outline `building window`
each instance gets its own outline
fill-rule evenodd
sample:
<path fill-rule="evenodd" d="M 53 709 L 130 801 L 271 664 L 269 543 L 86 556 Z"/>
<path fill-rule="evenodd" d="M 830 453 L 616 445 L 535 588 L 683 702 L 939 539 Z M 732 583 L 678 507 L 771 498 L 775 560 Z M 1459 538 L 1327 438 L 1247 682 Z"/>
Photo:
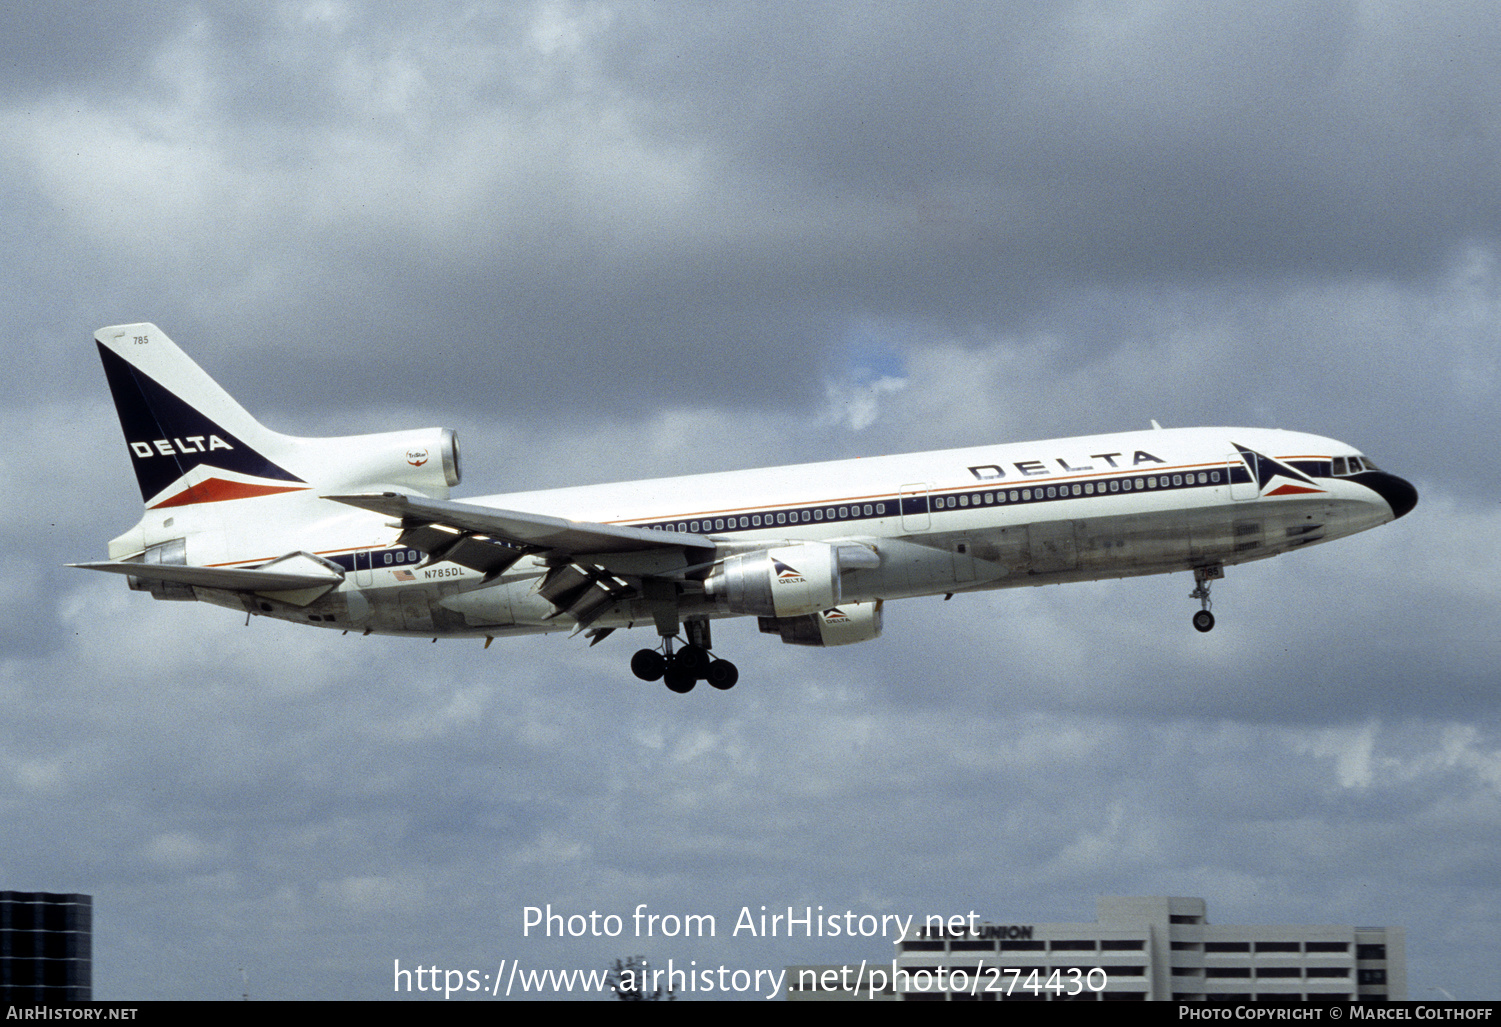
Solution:
<path fill-rule="evenodd" d="M 1296 953 L 1300 951 L 1300 944 L 1295 941 L 1264 941 L 1255 943 L 1255 949 L 1256 953 L 1271 952 Z"/>

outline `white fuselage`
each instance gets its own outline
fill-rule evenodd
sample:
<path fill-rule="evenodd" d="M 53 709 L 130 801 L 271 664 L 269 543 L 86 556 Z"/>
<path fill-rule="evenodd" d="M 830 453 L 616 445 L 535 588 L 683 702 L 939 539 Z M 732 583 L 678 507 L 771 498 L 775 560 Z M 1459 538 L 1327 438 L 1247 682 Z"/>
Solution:
<path fill-rule="evenodd" d="M 859 603 L 926 595 L 1189 570 L 1247 562 L 1368 529 L 1394 518 L 1392 507 L 1372 488 L 1329 471 L 1334 460 L 1358 455 L 1345 443 L 1303 433 L 1253 428 L 1197 428 L 1135 432 L 619 483 L 465 499 L 467 504 L 584 521 L 686 532 L 714 539 L 716 559 L 785 542 L 850 542 L 875 553 L 875 559 L 841 574 L 842 602 Z M 395 544 L 401 528 L 387 519 L 303 492 L 154 512 L 112 545 L 112 555 L 138 552 L 167 538 L 186 538 L 188 564 L 248 568 L 300 549 L 338 562 L 348 571 L 342 585 L 307 606 L 199 588 L 197 598 L 294 621 L 348 630 L 429 636 L 488 636 L 576 629 L 535 591 L 547 565 L 543 556 L 527 556 L 494 578 L 455 564 L 434 561 Z M 1256 480 L 1237 445 L 1302 471 L 1308 484 Z M 682 618 L 734 616 L 716 597 L 690 589 L 680 597 Z M 624 627 L 652 622 L 645 600 L 620 602 L 593 626 Z"/>

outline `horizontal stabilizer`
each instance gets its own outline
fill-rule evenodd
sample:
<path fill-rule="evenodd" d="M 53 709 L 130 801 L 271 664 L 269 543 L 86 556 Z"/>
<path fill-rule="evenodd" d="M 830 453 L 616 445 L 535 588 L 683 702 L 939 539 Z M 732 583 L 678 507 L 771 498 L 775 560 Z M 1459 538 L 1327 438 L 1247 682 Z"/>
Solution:
<path fill-rule="evenodd" d="M 70 566 L 127 575 L 147 581 L 155 581 L 238 592 L 269 592 L 322 587 L 326 591 L 342 582 L 342 574 L 319 559 L 303 553 L 293 553 L 255 569 L 228 568 L 118 561 L 70 564 Z"/>

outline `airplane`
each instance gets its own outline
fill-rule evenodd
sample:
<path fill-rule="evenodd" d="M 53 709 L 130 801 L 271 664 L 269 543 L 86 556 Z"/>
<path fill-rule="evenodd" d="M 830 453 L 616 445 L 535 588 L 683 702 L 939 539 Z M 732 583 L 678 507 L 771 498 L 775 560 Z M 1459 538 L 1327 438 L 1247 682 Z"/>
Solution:
<path fill-rule="evenodd" d="M 109 560 L 70 565 L 126 575 L 130 588 L 163 600 L 198 600 L 257 616 L 369 635 L 484 638 L 570 630 L 596 643 L 620 628 L 649 627 L 659 640 L 629 661 L 635 676 L 685 694 L 700 680 L 722 690 L 737 684 L 738 668 L 712 651 L 711 622 L 724 617 L 756 616 L 761 630 L 793 645 L 832 647 L 877 638 L 887 600 L 1172 572 L 1193 573 L 1194 628 L 1211 631 L 1210 588 L 1228 566 L 1267 558 L 1363 531 L 1402 517 L 1417 505 L 1417 489 L 1342 441 L 1285 430 L 1214 427 L 1149 430 L 451 500 L 462 473 L 457 435 L 445 427 L 331 438 L 290 437 L 265 428 L 153 324 L 104 327 L 94 334 L 146 509 L 139 523 L 109 543 Z"/>

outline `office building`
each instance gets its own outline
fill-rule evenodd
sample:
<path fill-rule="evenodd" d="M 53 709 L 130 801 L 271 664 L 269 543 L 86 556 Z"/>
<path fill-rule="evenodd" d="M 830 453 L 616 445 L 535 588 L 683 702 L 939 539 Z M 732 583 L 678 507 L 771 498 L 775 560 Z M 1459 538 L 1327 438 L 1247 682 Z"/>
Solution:
<path fill-rule="evenodd" d="M 1396 1000 L 1406 999 L 1405 931 L 1401 928 L 1336 925 L 1222 925 L 1209 923 L 1204 899 L 1177 897 L 1101 897 L 1097 903 L 1097 920 L 1089 923 L 1026 923 L 958 917 L 913 922 L 886 963 L 868 963 L 863 980 L 852 974 L 828 975 L 829 967 L 789 967 L 788 997 L 793 1000 L 886 997 L 900 1001 L 959 1001 L 1161 1000 L 1226 1002 Z M 821 972 L 799 977 L 801 969 Z"/>
<path fill-rule="evenodd" d="M 92 897 L 88 895 L 0 891 L 0 1003 L 50 1003 L 90 1001 L 92 997 Z"/>

